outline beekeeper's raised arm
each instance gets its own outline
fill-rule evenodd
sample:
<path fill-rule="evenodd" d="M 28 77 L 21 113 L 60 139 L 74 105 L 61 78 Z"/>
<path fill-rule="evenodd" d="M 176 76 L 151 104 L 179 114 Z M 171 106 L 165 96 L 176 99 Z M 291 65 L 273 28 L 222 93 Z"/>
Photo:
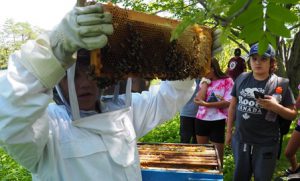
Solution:
<path fill-rule="evenodd" d="M 0 113 L 0 144 L 14 159 L 33 172 L 36 172 L 38 159 L 41 159 L 41 155 L 49 138 L 49 125 L 47 121 L 48 117 L 45 111 L 48 105 L 52 100 L 52 89 L 65 75 L 66 70 L 76 61 L 72 56 L 79 48 L 91 49 L 102 48 L 108 42 L 107 35 L 113 34 L 112 18 L 111 14 L 104 12 L 100 3 L 85 7 L 74 7 L 51 32 L 41 35 L 35 40 L 31 40 L 22 46 L 20 50 L 11 55 L 9 59 L 8 66 L 7 75 L 0 80 L 0 104 L 1 108 Z"/>

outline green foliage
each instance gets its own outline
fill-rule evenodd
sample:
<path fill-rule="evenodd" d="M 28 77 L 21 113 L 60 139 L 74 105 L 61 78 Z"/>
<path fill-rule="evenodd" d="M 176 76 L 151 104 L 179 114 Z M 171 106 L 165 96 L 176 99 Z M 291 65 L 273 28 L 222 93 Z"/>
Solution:
<path fill-rule="evenodd" d="M 271 45 L 276 45 L 276 37 L 272 36 L 273 35 L 269 32 L 265 32 L 265 35 L 268 40 L 269 41 Z M 275 46 L 274 46 L 275 48 L 277 47 Z"/>
<path fill-rule="evenodd" d="M 299 3 L 299 0 L 270 0 L 268 1 L 278 3 L 289 4 L 295 4 Z"/>
<path fill-rule="evenodd" d="M 260 27 L 264 24 L 263 23 L 262 19 L 257 19 L 246 25 L 245 26 L 243 30 L 240 34 L 240 37 L 244 39 L 247 43 L 251 44 L 257 42 L 260 40 L 264 33 L 263 29 L 257 28 Z M 252 33 L 255 32 L 257 33 Z"/>
<path fill-rule="evenodd" d="M 33 27 L 28 23 L 20 22 L 16 22 L 11 19 L 7 19 L 3 24 L 2 26 L 0 23 L 0 69 L 5 69 L 7 66 L 8 56 L 13 52 L 16 50 L 20 49 L 21 45 L 25 43 L 26 41 L 31 39 L 35 39 L 40 32 L 43 30 L 37 27 Z"/>
<path fill-rule="evenodd" d="M 174 143 L 178 143 L 180 142 L 179 131 L 180 124 L 179 121 L 179 115 L 178 113 L 175 117 L 156 128 L 151 131 L 146 135 L 138 140 L 141 142 L 157 142 Z"/>
<path fill-rule="evenodd" d="M 192 17 L 188 17 L 184 19 L 183 20 L 178 26 L 177 26 L 175 31 L 172 31 L 171 36 L 170 42 L 171 41 L 172 41 L 178 38 L 179 38 L 179 37 L 184 31 L 187 27 L 191 25 L 196 23 L 196 19 Z"/>
<path fill-rule="evenodd" d="M 263 8 L 262 4 L 253 4 L 248 7 L 243 13 L 233 20 L 232 25 L 237 26 L 245 26 L 253 22 L 254 21 L 258 21 L 258 20 L 263 18 Z M 262 26 L 258 26 L 259 28 Z"/>
<path fill-rule="evenodd" d="M 277 5 L 274 3 L 270 3 L 267 10 L 267 16 L 269 16 L 271 18 L 280 22 L 288 22 L 292 23 L 298 21 L 298 17 L 293 13 L 287 9 L 279 5 Z"/>
<path fill-rule="evenodd" d="M 245 8 L 245 10 L 235 18 L 232 22 L 231 27 L 235 27 L 241 30 L 239 38 L 243 39 L 246 43 L 251 44 L 256 42 L 260 42 L 259 53 L 263 54 L 266 50 L 269 43 L 275 48 L 278 46 L 275 40 L 279 36 L 288 38 L 291 36 L 290 32 L 291 32 L 288 28 L 289 23 L 294 23 L 300 20 L 299 19 L 298 16 L 292 11 L 286 8 L 286 4 L 291 2 L 289 1 L 254 1 L 247 7 L 245 5 L 246 1 L 242 6 L 242 1 L 237 0 L 229 11 L 229 15 L 231 15 L 236 11 L 241 11 L 237 8 Z"/>
<path fill-rule="evenodd" d="M 227 146 L 225 146 L 224 155 L 224 159 L 223 174 L 224 174 L 223 176 L 225 181 L 231 181 L 233 177 L 234 169 L 235 168 L 233 155 L 232 152 L 231 147 Z"/>
<path fill-rule="evenodd" d="M 21 166 L 18 164 L 12 159 L 0 148 L 0 180 L 3 181 L 31 181 L 31 176 L 29 172 Z"/>
<path fill-rule="evenodd" d="M 235 3 L 231 5 L 227 13 L 227 16 L 231 17 L 232 16 L 241 9 L 242 9 L 244 5 L 247 1 L 248 0 L 238 0 L 240 1 L 235 1 Z"/>

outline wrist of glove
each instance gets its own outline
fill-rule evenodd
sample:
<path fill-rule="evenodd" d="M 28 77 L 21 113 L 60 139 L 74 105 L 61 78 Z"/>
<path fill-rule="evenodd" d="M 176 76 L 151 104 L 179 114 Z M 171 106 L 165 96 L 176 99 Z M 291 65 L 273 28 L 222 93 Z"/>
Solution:
<path fill-rule="evenodd" d="M 107 43 L 108 39 L 107 35 L 111 35 L 113 32 L 112 19 L 112 15 L 109 13 L 105 13 L 101 4 L 97 4 L 84 7 L 74 7 L 72 11 L 65 15 L 65 16 L 55 29 L 49 34 L 50 42 L 51 47 L 55 56 L 61 63 L 64 68 L 67 68 L 72 65 L 76 60 L 71 57 L 78 49 L 83 48 L 89 50 L 91 50 L 104 47 Z"/>

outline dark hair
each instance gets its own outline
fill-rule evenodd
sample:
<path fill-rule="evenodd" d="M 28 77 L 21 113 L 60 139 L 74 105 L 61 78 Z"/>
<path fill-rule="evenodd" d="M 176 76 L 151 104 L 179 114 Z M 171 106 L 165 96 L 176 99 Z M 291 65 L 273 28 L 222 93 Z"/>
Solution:
<path fill-rule="evenodd" d="M 236 56 L 240 56 L 241 54 L 241 49 L 240 48 L 236 48 L 234 51 L 234 55 Z"/>
<path fill-rule="evenodd" d="M 219 79 L 228 78 L 228 76 L 223 72 L 222 71 L 220 68 L 219 62 L 216 58 L 212 58 L 211 63 L 211 67 L 214 71 L 214 73 Z"/>
<path fill-rule="evenodd" d="M 270 61 L 270 73 L 274 73 L 278 68 L 277 66 L 277 62 L 275 58 L 271 58 Z"/>
<path fill-rule="evenodd" d="M 277 66 L 277 62 L 275 58 L 270 58 L 270 68 L 269 73 L 271 74 L 275 72 L 278 68 Z M 247 63 L 249 70 L 252 70 L 251 66 L 250 61 L 251 56 L 249 56 L 249 58 L 247 62 Z"/>

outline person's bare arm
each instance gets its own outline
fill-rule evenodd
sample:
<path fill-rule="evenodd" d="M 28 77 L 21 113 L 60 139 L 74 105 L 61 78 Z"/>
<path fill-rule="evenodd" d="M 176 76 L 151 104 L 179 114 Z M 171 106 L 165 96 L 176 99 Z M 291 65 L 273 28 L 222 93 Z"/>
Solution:
<path fill-rule="evenodd" d="M 237 98 L 236 97 L 232 97 L 229 107 L 228 114 L 227 123 L 226 136 L 225 143 L 226 145 L 230 145 L 231 143 L 231 141 L 233 129 L 235 117 L 236 107 L 237 102 Z"/>
<path fill-rule="evenodd" d="M 209 107 L 218 108 L 227 108 L 229 105 L 231 103 L 225 100 L 223 100 L 216 102 L 208 102 L 201 100 L 194 100 L 195 103 L 201 106 Z"/>
<path fill-rule="evenodd" d="M 201 87 L 198 92 L 196 96 L 195 95 L 195 100 L 199 101 L 202 100 L 204 101 L 205 99 L 208 86 L 209 85 L 205 82 L 201 84 Z"/>
<path fill-rule="evenodd" d="M 276 99 L 274 97 L 267 95 L 266 94 L 264 99 L 259 98 L 257 101 L 258 104 L 263 108 L 274 112 L 281 116 L 283 118 L 288 120 L 292 120 L 296 118 L 297 114 L 296 107 L 295 105 L 288 106 L 284 106 L 278 103 Z"/>
<path fill-rule="evenodd" d="M 207 99 L 204 98 L 206 98 L 206 94 L 208 87 L 211 82 L 210 80 L 204 77 L 201 80 L 200 84 L 201 86 L 199 90 L 194 99 L 195 104 L 201 105 L 199 104 Z"/>

